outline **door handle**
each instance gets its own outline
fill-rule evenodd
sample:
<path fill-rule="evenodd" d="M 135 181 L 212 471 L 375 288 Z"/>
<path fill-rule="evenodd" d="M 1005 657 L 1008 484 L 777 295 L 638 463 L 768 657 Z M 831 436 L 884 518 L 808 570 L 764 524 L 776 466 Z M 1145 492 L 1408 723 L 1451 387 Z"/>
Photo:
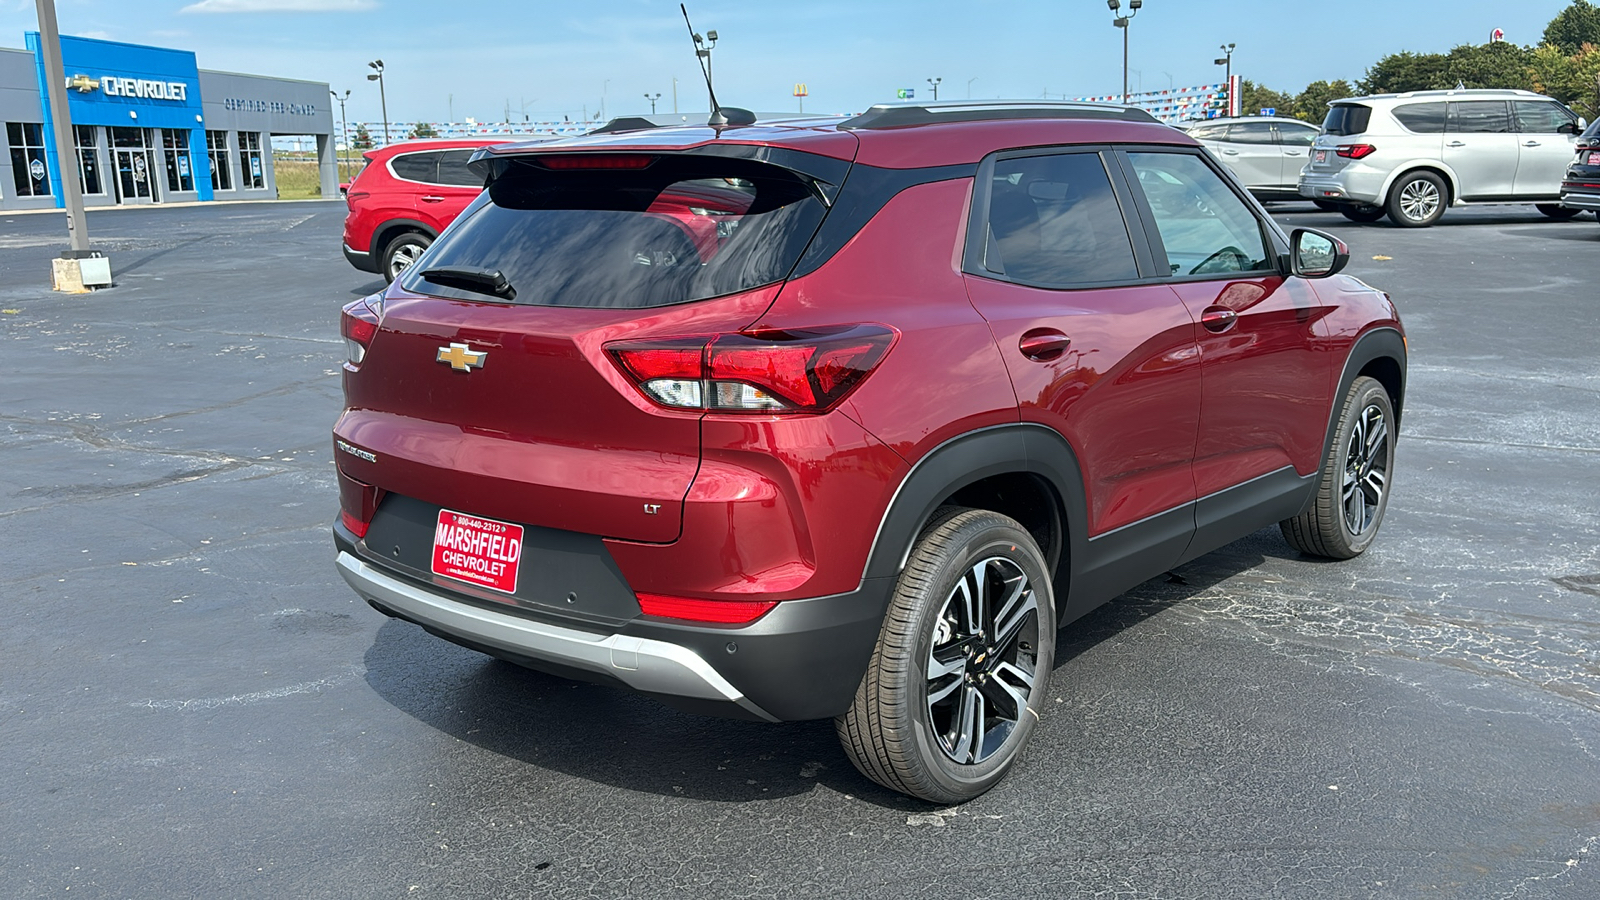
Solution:
<path fill-rule="evenodd" d="M 1223 151 L 1224 155 L 1239 155 L 1239 151 L 1230 149 L 1226 149 Z"/>
<path fill-rule="evenodd" d="M 441 202 L 445 199 L 444 197 L 435 195 L 425 195 L 419 198 L 424 202 L 434 203 Z"/>
<path fill-rule="evenodd" d="M 1237 321 L 1237 313 L 1230 309 L 1219 306 L 1210 306 L 1203 311 L 1201 317 L 1201 324 L 1209 331 L 1213 333 L 1223 333 L 1233 328 Z"/>
<path fill-rule="evenodd" d="M 1067 348 L 1070 343 L 1070 338 L 1059 330 L 1048 328 L 1031 329 L 1023 334 L 1019 342 L 1019 349 L 1024 356 L 1036 361 L 1049 361 L 1058 358 Z"/>
<path fill-rule="evenodd" d="M 1541 146 L 1541 143 L 1537 141 L 1531 141 L 1531 140 L 1526 142 L 1521 146 L 1528 147 L 1536 147 Z"/>
<path fill-rule="evenodd" d="M 1446 146 L 1454 148 L 1464 147 L 1466 143 L 1459 141 L 1453 141 L 1446 144 Z"/>

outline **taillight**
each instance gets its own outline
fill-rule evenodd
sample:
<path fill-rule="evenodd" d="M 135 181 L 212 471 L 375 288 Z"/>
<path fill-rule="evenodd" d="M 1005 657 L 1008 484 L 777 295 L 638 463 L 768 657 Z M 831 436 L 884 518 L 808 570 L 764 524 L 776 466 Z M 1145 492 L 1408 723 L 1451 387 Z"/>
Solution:
<path fill-rule="evenodd" d="M 1358 160 L 1370 155 L 1378 149 L 1373 145 L 1367 144 L 1348 144 L 1337 146 L 1336 151 L 1336 156 Z"/>
<path fill-rule="evenodd" d="M 882 360 L 896 337 L 894 330 L 877 324 L 858 324 L 816 329 L 724 334 L 608 344 L 606 348 L 620 368 L 649 399 L 664 407 L 729 412 L 786 413 L 821 413 L 839 404 Z"/>
<path fill-rule="evenodd" d="M 636 593 L 637 598 L 642 612 L 647 615 L 708 623 L 727 624 L 744 624 L 755 621 L 777 605 L 777 601 L 708 600 L 684 598 L 645 593 Z"/>
<path fill-rule="evenodd" d="M 349 303 L 343 308 L 341 318 L 341 332 L 346 342 L 348 357 L 347 366 L 352 368 L 360 365 L 379 327 L 382 308 L 382 294 Z"/>
<path fill-rule="evenodd" d="M 369 529 L 371 520 L 384 492 L 374 486 L 351 478 L 342 471 L 337 471 L 337 480 L 339 488 L 341 511 L 340 515 L 341 523 L 358 538 L 364 538 Z"/>

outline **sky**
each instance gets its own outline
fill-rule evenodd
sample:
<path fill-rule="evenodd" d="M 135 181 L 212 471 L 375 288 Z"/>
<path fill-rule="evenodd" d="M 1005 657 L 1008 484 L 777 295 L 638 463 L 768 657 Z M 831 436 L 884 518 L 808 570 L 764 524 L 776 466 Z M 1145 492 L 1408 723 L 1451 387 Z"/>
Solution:
<path fill-rule="evenodd" d="M 654 0 L 593 0 L 559 3 L 487 0 L 56 0 L 61 33 L 192 50 L 201 68 L 324 81 L 340 93 L 350 89 L 350 121 L 380 121 L 378 86 L 366 80 L 369 60 L 383 59 L 390 121 L 502 121 L 508 108 L 516 121 L 649 112 L 648 94 L 660 93 L 659 111 L 679 110 L 706 110 L 705 90 L 677 3 Z M 857 112 L 876 102 L 894 102 L 896 89 L 915 88 L 918 100 L 931 97 L 927 78 L 941 78 L 940 99 L 1013 99 L 1114 94 L 1121 90 L 1122 43 L 1105 0 L 974 0 L 772 2 L 768 0 L 689 0 L 696 31 L 719 31 L 712 64 L 721 103 L 764 111 L 796 111 L 795 83 L 807 84 L 806 112 Z M 1359 79 L 1377 58 L 1398 51 L 1441 52 L 1462 43 L 1483 43 L 1495 27 L 1516 43 L 1537 43 L 1546 23 L 1571 0 L 1335 0 L 1145 0 L 1130 29 L 1130 89 L 1154 90 L 1220 81 L 1219 45 L 1234 42 L 1233 72 L 1272 88 L 1297 92 L 1313 79 Z M 35 0 L 0 0 L 0 47 L 22 48 L 26 31 L 37 30 Z"/>

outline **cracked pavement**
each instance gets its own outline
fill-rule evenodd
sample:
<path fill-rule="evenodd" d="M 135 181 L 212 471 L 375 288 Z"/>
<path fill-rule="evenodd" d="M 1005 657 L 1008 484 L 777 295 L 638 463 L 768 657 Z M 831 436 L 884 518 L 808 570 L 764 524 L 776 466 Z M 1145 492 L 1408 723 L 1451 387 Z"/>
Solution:
<path fill-rule="evenodd" d="M 1410 330 L 1412 362 L 1389 515 L 1372 550 L 1347 564 L 1301 559 L 1269 528 L 1143 585 L 1061 632 L 1049 713 L 1022 763 L 992 794 L 946 810 L 880 791 L 851 769 L 826 722 L 772 726 L 697 718 L 613 689 L 561 681 L 491 660 L 374 613 L 335 575 L 328 525 L 338 510 L 328 430 L 339 407 L 338 307 L 381 286 L 339 257 L 340 203 L 297 203 L 91 212 L 90 233 L 112 255 L 117 287 L 80 298 L 43 289 L 61 217 L 0 215 L 0 592 L 9 613 L 0 645 L 0 895 L 9 898 L 950 896 L 1141 898 L 1584 898 L 1600 896 L 1600 359 L 1596 352 L 1600 228 L 1592 217 L 1556 223 L 1523 206 L 1453 210 L 1432 230 L 1360 226 L 1296 203 L 1273 209 L 1282 223 L 1331 229 L 1353 246 L 1352 272 L 1394 295 Z"/>

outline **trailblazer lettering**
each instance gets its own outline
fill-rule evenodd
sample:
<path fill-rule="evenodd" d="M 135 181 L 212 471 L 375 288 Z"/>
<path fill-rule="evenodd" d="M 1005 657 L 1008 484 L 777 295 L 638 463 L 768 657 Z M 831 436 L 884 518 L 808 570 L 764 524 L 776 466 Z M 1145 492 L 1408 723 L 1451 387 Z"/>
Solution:
<path fill-rule="evenodd" d="M 99 81 L 104 95 L 136 98 L 186 102 L 187 84 L 180 82 L 169 82 L 141 79 L 104 76 Z"/>

